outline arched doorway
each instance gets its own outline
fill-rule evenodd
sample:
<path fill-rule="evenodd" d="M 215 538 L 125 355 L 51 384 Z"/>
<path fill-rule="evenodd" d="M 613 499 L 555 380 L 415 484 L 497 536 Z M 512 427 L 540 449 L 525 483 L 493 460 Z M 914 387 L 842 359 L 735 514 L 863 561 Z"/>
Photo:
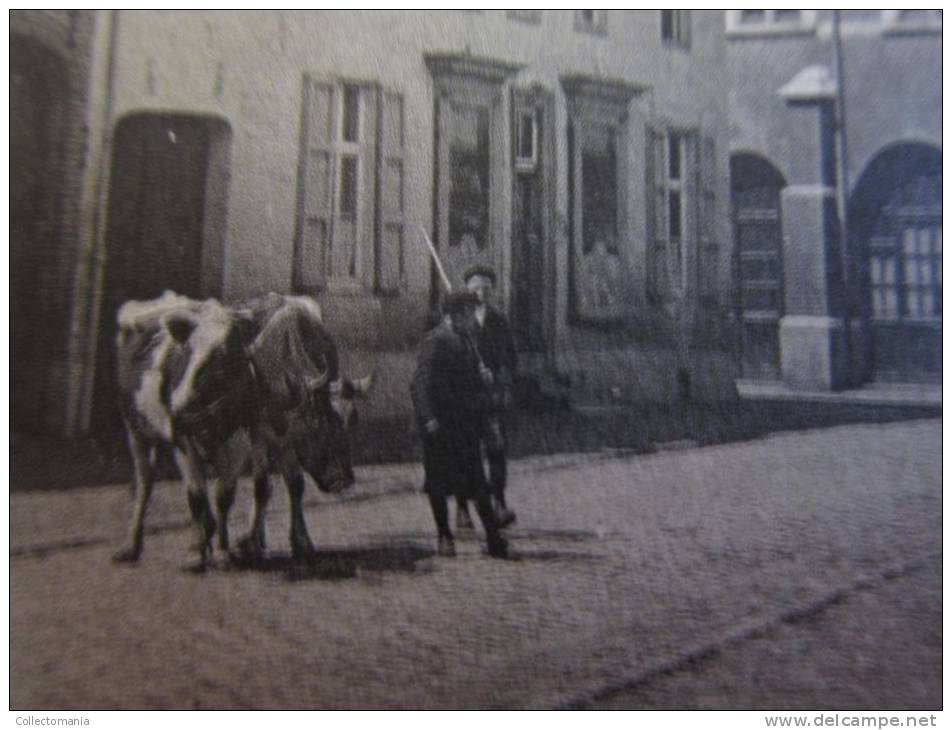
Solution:
<path fill-rule="evenodd" d="M 18 432 L 43 432 L 49 393 L 51 368 L 56 354 L 64 349 L 67 327 L 67 310 L 64 304 L 69 295 L 57 278 L 57 261 L 61 251 L 61 221 L 64 173 L 62 168 L 68 96 L 67 66 L 61 57 L 32 39 L 12 33 L 10 43 L 10 333 L 10 387 L 11 427 Z"/>
<path fill-rule="evenodd" d="M 122 303 L 130 299 L 147 299 L 159 296 L 168 288 L 188 297 L 201 298 L 221 295 L 225 216 L 231 128 L 223 120 L 192 115 L 143 113 L 127 117 L 118 122 L 114 137 L 106 227 L 106 259 L 99 321 L 92 428 L 98 432 L 108 432 L 119 426 L 116 396 L 115 357 L 116 312 Z"/>
<path fill-rule="evenodd" d="M 783 260 L 780 191 L 786 184 L 781 174 L 767 161 L 757 155 L 741 153 L 732 156 L 730 161 L 735 263 L 736 303 L 739 321 L 739 347 L 741 376 L 748 379 L 779 380 L 780 374 L 779 321 L 783 314 Z"/>
<path fill-rule="evenodd" d="M 866 376 L 874 380 L 888 382 L 937 382 L 941 381 L 942 243 L 942 168 L 941 151 L 928 145 L 915 143 L 897 145 L 882 152 L 870 163 L 859 180 L 851 200 L 849 217 L 859 299 L 856 307 L 869 323 L 870 355 Z"/>

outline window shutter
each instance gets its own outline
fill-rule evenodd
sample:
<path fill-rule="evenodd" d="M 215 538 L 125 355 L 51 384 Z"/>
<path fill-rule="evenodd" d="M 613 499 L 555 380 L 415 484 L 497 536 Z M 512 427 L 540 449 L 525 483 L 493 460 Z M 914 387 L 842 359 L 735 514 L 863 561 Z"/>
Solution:
<path fill-rule="evenodd" d="M 710 137 L 702 137 L 701 144 L 698 207 L 699 224 L 698 229 L 698 242 L 699 258 L 698 281 L 699 296 L 702 302 L 715 303 L 718 298 L 719 262 L 719 246 L 716 227 L 716 151 L 714 139 Z"/>
<path fill-rule="evenodd" d="M 361 170 L 359 188 L 359 199 L 360 213 L 358 218 L 359 228 L 355 243 L 356 251 L 350 274 L 352 278 L 360 273 L 360 278 L 365 286 L 370 287 L 373 283 L 373 261 L 376 233 L 376 199 L 378 120 L 378 102 L 379 90 L 376 85 L 366 85 L 360 87 L 359 95 L 360 99 L 362 129 L 359 137 L 362 150 L 360 156 Z"/>
<path fill-rule="evenodd" d="M 335 96 L 333 84 L 315 80 L 305 75 L 304 156 L 302 163 L 302 194 L 298 243 L 294 265 L 294 283 L 296 288 L 307 290 L 323 286 L 328 275 L 329 251 L 332 232 L 334 165 L 332 144 Z"/>
<path fill-rule="evenodd" d="M 404 179 L 404 147 L 405 141 L 403 97 L 401 93 L 384 89 L 380 95 L 379 133 L 378 138 L 379 181 L 376 261 L 376 287 L 378 291 L 386 293 L 399 291 L 404 279 L 404 249 L 405 231 L 404 210 L 405 202 Z"/>
<path fill-rule="evenodd" d="M 699 195 L 701 174 L 699 137 L 697 133 L 692 132 L 684 134 L 684 172 L 682 204 L 684 208 L 684 229 L 682 238 L 683 264 L 682 280 L 685 291 L 686 299 L 696 300 L 698 295 L 696 283 L 698 279 L 698 269 L 700 261 L 699 239 L 701 195 Z"/>
<path fill-rule="evenodd" d="M 647 252 L 647 276 L 648 296 L 650 301 L 657 302 L 662 298 L 668 287 L 667 266 L 667 205 L 664 180 L 665 170 L 664 135 L 655 128 L 646 127 L 646 172 Z"/>

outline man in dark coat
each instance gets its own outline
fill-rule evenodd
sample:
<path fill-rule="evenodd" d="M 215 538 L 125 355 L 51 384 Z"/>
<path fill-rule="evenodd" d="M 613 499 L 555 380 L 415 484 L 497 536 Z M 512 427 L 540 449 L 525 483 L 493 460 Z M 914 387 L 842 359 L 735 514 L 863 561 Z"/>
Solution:
<path fill-rule="evenodd" d="M 486 387 L 487 371 L 481 373 L 479 360 L 471 340 L 477 298 L 472 293 L 450 293 L 444 300 L 444 319 L 425 335 L 411 386 L 411 396 L 424 447 L 425 490 L 428 495 L 438 533 L 438 552 L 444 556 L 455 556 L 455 546 L 448 520 L 447 496 L 473 500 L 485 530 L 489 554 L 494 557 L 506 557 L 508 545 L 499 533 L 487 486 L 480 453 L 480 440 L 489 403 L 489 394 Z"/>
<path fill-rule="evenodd" d="M 506 505 L 505 492 L 507 480 L 507 445 L 504 422 L 505 414 L 511 399 L 512 380 L 517 366 L 517 354 L 511 330 L 506 317 L 492 306 L 489 301 L 496 279 L 494 271 L 484 265 L 470 268 L 464 275 L 464 281 L 468 291 L 476 295 L 479 301 L 475 313 L 476 321 L 474 339 L 479 355 L 491 374 L 488 378 L 491 397 L 483 428 L 482 438 L 489 464 L 489 485 L 498 523 L 501 528 L 512 524 L 516 519 L 516 514 Z M 464 500 L 457 500 L 457 527 L 468 528 L 473 525 Z"/>

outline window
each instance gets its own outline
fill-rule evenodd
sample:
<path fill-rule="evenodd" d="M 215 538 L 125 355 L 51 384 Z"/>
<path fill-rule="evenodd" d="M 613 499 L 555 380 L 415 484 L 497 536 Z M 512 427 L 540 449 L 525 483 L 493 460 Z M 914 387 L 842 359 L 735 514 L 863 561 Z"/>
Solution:
<path fill-rule="evenodd" d="M 920 31 L 929 32 L 940 30 L 942 25 L 942 10 L 935 10 L 910 9 L 906 10 L 883 10 L 887 26 L 887 30 L 895 32 L 915 32 Z"/>
<path fill-rule="evenodd" d="M 391 289 L 399 285 L 402 276 L 403 166 L 402 96 L 370 84 L 319 80 L 305 77 L 305 102 L 298 218 L 293 267 L 294 288 L 305 292 L 327 287 Z"/>
<path fill-rule="evenodd" d="M 607 23 L 606 10 L 575 10 L 575 29 L 581 31 L 602 34 L 606 33 Z"/>
<path fill-rule="evenodd" d="M 718 293 L 718 244 L 716 226 L 715 152 L 713 140 L 700 137 L 696 132 L 673 128 L 669 129 L 649 129 L 647 142 L 648 212 L 648 263 L 649 293 L 656 301 L 680 296 L 689 289 L 701 300 L 715 300 Z"/>
<path fill-rule="evenodd" d="M 742 35 L 747 34 L 767 34 L 808 33 L 813 32 L 816 20 L 816 11 L 783 9 L 745 9 L 727 11 L 726 15 L 728 32 Z"/>
<path fill-rule="evenodd" d="M 875 237 L 870 240 L 870 281 L 872 300 L 872 314 L 874 318 L 888 321 L 937 319 L 941 317 L 942 297 L 942 241 L 941 226 L 910 222 L 901 226 L 897 236 Z"/>
<path fill-rule="evenodd" d="M 533 171 L 536 166 L 538 153 L 537 148 L 538 127 L 535 109 L 524 109 L 517 112 L 516 129 L 516 143 L 515 166 L 518 171 Z"/>
<path fill-rule="evenodd" d="M 532 24 L 538 24 L 541 22 L 542 12 L 541 10 L 531 9 L 526 10 L 507 10 L 507 16 L 510 20 L 514 20 Z"/>
<path fill-rule="evenodd" d="M 601 324 L 620 321 L 629 312 L 634 300 L 630 290 L 631 236 L 627 191 L 629 130 L 627 109 L 632 96 L 642 92 L 641 88 L 582 75 L 560 77 L 566 96 L 569 121 L 567 127 L 570 252 L 569 257 L 569 315 L 572 321 Z"/>
<path fill-rule="evenodd" d="M 661 36 L 663 41 L 676 44 L 685 47 L 689 47 L 690 43 L 690 11 L 686 10 L 661 10 Z"/>

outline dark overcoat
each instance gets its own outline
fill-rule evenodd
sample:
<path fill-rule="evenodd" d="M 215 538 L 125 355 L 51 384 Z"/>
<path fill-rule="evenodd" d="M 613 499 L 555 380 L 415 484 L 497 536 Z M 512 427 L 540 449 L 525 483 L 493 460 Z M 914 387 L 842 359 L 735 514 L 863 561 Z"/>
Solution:
<path fill-rule="evenodd" d="M 426 334 L 422 343 L 417 366 L 411 384 L 411 394 L 418 426 L 423 438 L 426 479 L 425 488 L 429 493 L 472 497 L 487 488 L 480 453 L 480 436 L 489 403 L 485 387 L 479 375 L 478 361 L 472 344 L 455 332 L 447 323 L 443 322 Z M 435 434 L 427 434 L 424 424 L 433 419 L 437 420 L 439 428 Z"/>

